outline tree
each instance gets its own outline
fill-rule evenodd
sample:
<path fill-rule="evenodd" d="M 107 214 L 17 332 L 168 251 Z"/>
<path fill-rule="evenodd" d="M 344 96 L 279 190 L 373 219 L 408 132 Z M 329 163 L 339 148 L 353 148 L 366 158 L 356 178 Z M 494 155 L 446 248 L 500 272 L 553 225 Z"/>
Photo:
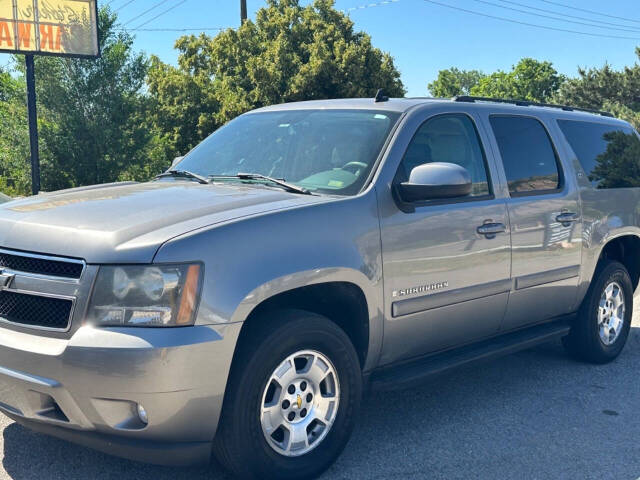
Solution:
<path fill-rule="evenodd" d="M 148 120 L 151 129 L 156 129 L 162 133 L 168 157 L 174 157 L 187 152 L 219 126 L 215 116 L 220 108 L 219 103 L 215 94 L 212 79 L 206 74 L 191 74 L 163 63 L 158 57 L 152 56 L 148 78 L 149 92 L 153 101 Z"/>
<path fill-rule="evenodd" d="M 378 88 L 384 88 L 389 96 L 404 96 L 404 88 L 391 56 L 374 47 L 368 34 L 354 31 L 354 24 L 347 16 L 333 8 L 333 0 L 316 0 L 308 6 L 301 6 L 298 0 L 268 0 L 266 7 L 258 10 L 255 22 L 250 19 L 237 29 L 227 29 L 213 38 L 206 35 L 181 37 L 175 47 L 180 51 L 178 68 L 165 65 L 155 58 L 149 76 L 149 88 L 158 108 L 152 119 L 163 131 L 175 150 L 182 153 L 219 126 L 247 110 L 276 103 L 305 100 L 346 97 L 373 97 Z M 175 113 L 176 117 L 168 118 L 167 113 Z"/>
<path fill-rule="evenodd" d="M 0 126 L 0 185 L 0 191 L 12 195 L 27 195 L 30 191 L 29 144 L 25 90 L 25 85 L 22 79 L 13 78 L 10 73 L 0 69 Z"/>
<path fill-rule="evenodd" d="M 540 102 L 548 102 L 554 94 L 566 80 L 564 76 L 560 74 L 553 68 L 552 63 L 545 61 L 539 61 L 529 58 L 524 58 L 514 66 L 510 72 L 498 71 L 480 79 L 476 85 L 471 88 L 471 95 L 495 98 L 502 98 L 519 99 Z"/>
<path fill-rule="evenodd" d="M 450 98 L 459 95 L 470 95 L 473 87 L 477 85 L 482 78 L 487 76 L 479 70 L 462 70 L 452 67 L 452 68 L 439 71 L 437 79 L 428 84 L 429 91 L 434 97 L 445 98 Z"/>
<path fill-rule="evenodd" d="M 621 131 L 616 131 L 605 133 L 604 138 L 608 143 L 606 151 L 596 158 L 596 165 L 589 176 L 590 181 L 598 181 L 598 188 L 617 188 L 640 187 L 640 140 L 634 133 L 628 134 Z"/>
<path fill-rule="evenodd" d="M 614 70 L 610 65 L 606 64 L 602 68 L 579 69 L 577 78 L 570 79 L 562 85 L 555 97 L 556 102 L 586 108 L 611 111 L 616 115 L 634 124 L 636 128 L 640 127 L 640 120 L 638 116 L 640 112 L 640 65 L 636 64 L 618 71 Z M 636 55 L 640 58 L 640 48 L 636 48 Z"/>
<path fill-rule="evenodd" d="M 11 74 L 0 65 L 0 106 L 6 106 L 7 102 L 8 102 L 20 95 L 20 83 L 10 75 Z"/>
<path fill-rule="evenodd" d="M 617 118 L 623 119 L 633 125 L 638 130 L 640 130 L 640 110 L 635 110 L 615 100 L 605 100 L 603 104 L 599 109 L 603 111 L 609 112 Z"/>
<path fill-rule="evenodd" d="M 144 83 L 148 67 L 148 59 L 132 50 L 133 39 L 130 34 L 116 29 L 116 15 L 106 8 L 99 11 L 99 39 L 102 55 L 97 59 L 78 59 L 55 57 L 36 57 L 36 70 L 40 136 L 51 156 L 42 160 L 43 189 L 52 190 L 82 185 L 102 183 L 125 179 L 146 179 L 153 173 L 159 173 L 166 165 L 166 159 L 158 144 L 159 140 L 144 123 L 150 106 L 148 96 L 143 94 Z"/>
<path fill-rule="evenodd" d="M 541 102 L 547 102 L 565 81 L 565 77 L 557 72 L 550 62 L 543 62 L 528 58 L 524 58 L 508 72 L 499 70 L 491 74 L 487 75 L 477 70 L 460 70 L 454 67 L 439 72 L 437 79 L 428 85 L 430 93 L 437 97 L 450 97 L 458 95 L 469 95 L 496 98 L 518 99 Z"/>

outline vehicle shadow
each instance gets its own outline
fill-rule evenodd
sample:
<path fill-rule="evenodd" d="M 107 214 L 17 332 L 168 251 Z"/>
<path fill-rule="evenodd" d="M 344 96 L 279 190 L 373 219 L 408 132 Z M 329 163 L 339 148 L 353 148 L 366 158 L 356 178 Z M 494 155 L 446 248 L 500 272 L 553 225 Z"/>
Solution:
<path fill-rule="evenodd" d="M 16 423 L 11 423 L 3 431 L 4 449 L 3 466 L 9 477 L 16 480 L 24 480 L 36 478 L 85 479 L 173 479 L 227 479 L 220 468 L 212 467 L 179 468 L 155 466 L 113 457 L 61 440 L 31 431 Z"/>
<path fill-rule="evenodd" d="M 345 452 L 323 478 L 505 478 L 639 478 L 640 472 L 638 437 L 640 433 L 640 381 L 635 373 L 640 360 L 640 323 L 633 327 L 627 347 L 614 363 L 598 366 L 582 364 L 569 359 L 558 342 L 459 370 L 412 388 L 388 392 L 374 392 L 365 399 L 356 430 Z M 11 479 L 22 480 L 35 478 L 164 479 L 228 479 L 218 466 L 195 468 L 172 468 L 152 466 L 116 458 L 27 430 L 12 422 L 3 430 L 4 454 L 2 465 Z"/>
<path fill-rule="evenodd" d="M 640 326 L 633 326 L 625 349 L 617 360 L 607 365 L 583 364 L 569 358 L 558 341 L 482 364 L 473 365 L 432 380 L 415 388 L 386 393 L 374 393 L 363 405 L 362 417 L 344 454 L 326 474 L 326 478 L 394 478 L 464 479 L 475 478 L 508 479 L 640 478 L 640 467 L 638 439 L 640 435 L 640 380 L 637 373 L 640 362 Z"/>

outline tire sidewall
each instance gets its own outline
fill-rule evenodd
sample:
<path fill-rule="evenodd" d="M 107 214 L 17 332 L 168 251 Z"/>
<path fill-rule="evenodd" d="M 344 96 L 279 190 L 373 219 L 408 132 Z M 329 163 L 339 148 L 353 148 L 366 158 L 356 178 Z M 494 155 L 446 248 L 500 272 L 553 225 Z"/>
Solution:
<path fill-rule="evenodd" d="M 633 289 L 629 275 L 623 265 L 617 262 L 612 262 L 603 268 L 595 284 L 587 306 L 589 310 L 584 314 L 588 319 L 588 327 L 587 331 L 591 346 L 595 354 L 603 361 L 611 360 L 617 357 L 622 350 L 626 342 L 631 326 L 633 307 Z M 612 345 L 605 345 L 600 338 L 598 323 L 598 310 L 600 298 L 606 286 L 615 281 L 620 285 L 623 291 L 625 308 L 624 321 L 623 327 L 618 337 Z"/>
<path fill-rule="evenodd" d="M 359 408 L 362 389 L 361 373 L 357 356 L 346 334 L 331 322 L 323 317 L 305 312 L 298 314 L 296 319 L 286 323 L 284 329 L 279 329 L 265 339 L 255 351 L 243 370 L 232 410 L 232 418 L 236 419 L 237 433 L 247 442 L 246 451 L 251 452 L 249 470 L 262 477 L 295 478 L 313 477 L 325 470 L 341 452 L 348 440 L 353 427 L 355 414 Z M 263 434 L 260 417 L 262 399 L 267 383 L 277 366 L 289 356 L 300 350 L 314 350 L 323 354 L 331 361 L 337 374 L 340 390 L 339 406 L 334 422 L 325 438 L 307 454 L 296 457 L 286 457 L 275 451 L 268 443 Z"/>

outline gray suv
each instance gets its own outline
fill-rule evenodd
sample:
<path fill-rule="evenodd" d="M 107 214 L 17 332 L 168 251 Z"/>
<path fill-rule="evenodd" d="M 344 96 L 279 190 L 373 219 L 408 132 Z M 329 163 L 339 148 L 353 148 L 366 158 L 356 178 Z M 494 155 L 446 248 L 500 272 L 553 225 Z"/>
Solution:
<path fill-rule="evenodd" d="M 0 411 L 29 428 L 124 457 L 163 464 L 208 462 L 212 453 L 231 473 L 244 478 L 307 478 L 319 474 L 334 461 L 350 438 L 364 387 L 385 388 L 408 384 L 460 365 L 560 338 L 571 356 L 598 364 L 617 358 L 629 334 L 634 292 L 640 276 L 640 188 L 639 137 L 630 125 L 603 112 L 586 112 L 568 107 L 467 97 L 452 99 L 388 99 L 378 94 L 375 99 L 315 101 L 273 106 L 246 113 L 214 133 L 154 181 L 83 187 L 9 202 L 0 206 Z"/>

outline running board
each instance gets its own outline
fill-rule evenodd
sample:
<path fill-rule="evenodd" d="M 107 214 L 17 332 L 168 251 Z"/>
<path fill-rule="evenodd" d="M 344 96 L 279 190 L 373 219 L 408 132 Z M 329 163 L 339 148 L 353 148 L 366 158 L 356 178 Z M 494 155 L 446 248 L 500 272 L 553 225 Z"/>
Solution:
<path fill-rule="evenodd" d="M 399 388 L 421 381 L 427 378 L 470 363 L 506 355 L 563 337 L 568 334 L 570 326 L 567 318 L 506 334 L 477 343 L 421 358 L 417 360 L 394 366 L 386 367 L 372 373 L 370 379 L 372 389 L 385 390 Z"/>

